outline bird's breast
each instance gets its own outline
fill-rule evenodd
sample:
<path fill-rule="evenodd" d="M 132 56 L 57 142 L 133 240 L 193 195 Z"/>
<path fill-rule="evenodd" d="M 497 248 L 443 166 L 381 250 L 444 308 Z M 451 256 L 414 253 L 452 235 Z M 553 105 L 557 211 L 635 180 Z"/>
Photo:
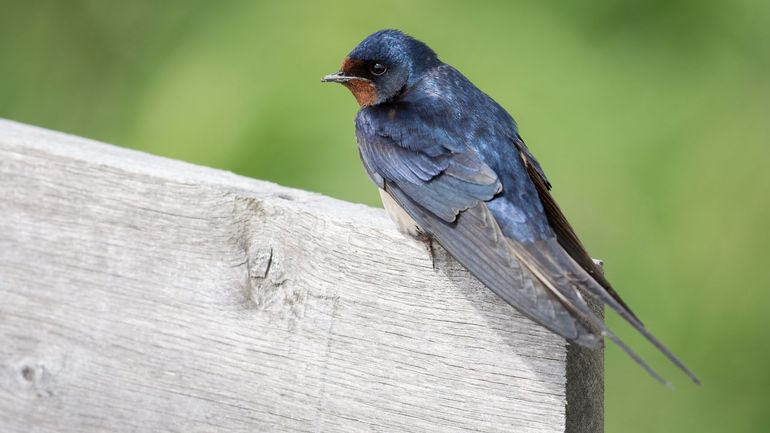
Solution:
<path fill-rule="evenodd" d="M 417 224 L 385 190 L 379 189 L 380 194 L 383 205 L 391 220 L 395 222 L 401 232 L 413 236 L 418 236 L 421 231 Z"/>

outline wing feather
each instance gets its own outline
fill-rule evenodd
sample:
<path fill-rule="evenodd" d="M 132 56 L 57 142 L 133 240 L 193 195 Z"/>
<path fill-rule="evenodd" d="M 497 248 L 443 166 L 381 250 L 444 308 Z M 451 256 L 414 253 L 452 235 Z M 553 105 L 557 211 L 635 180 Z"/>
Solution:
<path fill-rule="evenodd" d="M 454 258 L 464 266 L 487 287 L 526 316 L 568 340 L 573 341 L 585 346 L 595 348 L 601 346 L 601 340 L 594 331 L 575 318 L 555 295 L 543 288 L 539 280 L 525 277 L 528 271 L 519 266 L 513 250 L 514 244 L 504 236 L 494 218 L 485 204 L 480 203 L 460 213 L 454 222 L 448 222 L 424 208 L 403 191 L 396 185 L 386 183 L 386 190 L 419 225 L 425 231 L 435 238 Z"/>
<path fill-rule="evenodd" d="M 658 339 L 650 333 L 638 318 L 620 297 L 596 265 L 579 239 L 549 191 L 551 186 L 537 162 L 519 137 L 516 143 L 529 174 L 537 189 L 551 226 L 554 230 L 557 237 L 556 242 L 552 239 L 536 242 L 536 247 L 527 249 L 537 258 L 532 263 L 551 264 L 547 274 L 554 275 L 558 273 L 568 279 L 569 285 L 587 292 L 616 312 L 690 378 L 694 383 L 701 383 L 696 375 Z M 638 356 L 630 351 L 616 336 L 608 334 L 608 338 L 614 341 L 635 360 L 657 378 L 660 378 Z"/>
<path fill-rule="evenodd" d="M 603 289 L 599 294 L 592 290 L 591 294 L 601 300 L 605 291 L 632 316 L 641 323 L 639 319 L 617 293 L 590 256 L 556 202 L 550 192 L 551 186 L 539 164 L 519 136 L 518 137 L 514 142 L 519 151 L 528 173 L 536 187 L 550 224 L 555 233 L 560 244 L 569 254 Z"/>
<path fill-rule="evenodd" d="M 697 377 L 655 337 L 646 329 L 620 298 L 597 268 L 549 193 L 550 185 L 538 163 L 520 139 L 516 143 L 522 161 L 543 205 L 544 216 L 553 231 L 545 230 L 540 238 L 512 238 L 497 218 L 511 220 L 504 209 L 517 210 L 516 194 L 500 197 L 503 183 L 496 172 L 470 147 L 460 148 L 456 142 L 443 148 L 434 138 L 422 145 L 412 137 L 409 146 L 401 146 L 396 139 L 373 128 L 370 120 L 358 114 L 357 132 L 360 154 L 369 175 L 381 187 L 413 218 L 423 231 L 434 237 L 446 250 L 485 285 L 524 315 L 569 340 L 588 347 L 599 347 L 604 335 L 614 342 L 657 380 L 668 383 L 607 328 L 591 309 L 582 295 L 587 294 L 603 302 L 619 314 L 695 382 L 699 383 Z M 507 205 L 490 208 L 489 204 L 502 199 Z M 535 278 L 524 278 L 529 273 Z"/>

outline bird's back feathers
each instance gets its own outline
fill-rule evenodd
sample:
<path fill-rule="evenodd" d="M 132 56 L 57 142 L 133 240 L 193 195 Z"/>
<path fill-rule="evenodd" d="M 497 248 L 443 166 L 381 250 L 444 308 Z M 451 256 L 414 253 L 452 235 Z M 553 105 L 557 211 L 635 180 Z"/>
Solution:
<path fill-rule="evenodd" d="M 355 120 L 361 158 L 371 179 L 383 189 L 430 235 L 484 284 L 525 315 L 567 339 L 587 347 L 596 347 L 604 336 L 610 338 L 657 379 L 665 381 L 607 328 L 591 309 L 584 296 L 591 296 L 617 312 L 696 382 L 694 374 L 651 334 L 643 326 L 596 267 L 549 192 L 550 185 L 537 161 L 521 140 L 513 120 L 501 107 L 452 67 L 443 64 L 426 72 L 395 101 L 362 109 Z"/>

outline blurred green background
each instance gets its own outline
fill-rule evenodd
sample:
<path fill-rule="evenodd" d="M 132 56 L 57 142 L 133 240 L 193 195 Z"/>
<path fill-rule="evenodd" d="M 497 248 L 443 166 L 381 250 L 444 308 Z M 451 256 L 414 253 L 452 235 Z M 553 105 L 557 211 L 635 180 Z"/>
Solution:
<path fill-rule="evenodd" d="M 347 89 L 318 83 L 321 75 L 336 71 L 346 53 L 363 37 L 383 27 L 397 27 L 429 43 L 443 59 L 457 68 L 514 114 L 529 145 L 545 167 L 555 187 L 554 192 L 591 252 L 606 260 L 609 277 L 643 320 L 701 376 L 705 385 L 696 388 L 612 316 L 608 320 L 678 386 L 673 392 L 656 383 L 612 345 L 607 351 L 606 430 L 612 432 L 770 432 L 770 262 L 770 2 L 747 0 L 729 2 L 684 0 L 451 3 L 447 2 L 263 2 L 51 0 L 0 2 L 0 116 L 376 206 L 379 198 L 361 169 L 353 137 L 353 119 L 357 106 Z"/>

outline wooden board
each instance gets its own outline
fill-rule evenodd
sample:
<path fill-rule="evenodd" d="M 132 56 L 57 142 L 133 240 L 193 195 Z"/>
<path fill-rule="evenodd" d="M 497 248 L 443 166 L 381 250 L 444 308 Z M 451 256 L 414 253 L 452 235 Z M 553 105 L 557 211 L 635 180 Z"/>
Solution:
<path fill-rule="evenodd" d="M 5 432 L 458 432 L 593 432 L 602 430 L 602 353 L 567 351 L 565 341 L 518 314 L 481 285 L 438 247 L 435 270 L 423 244 L 398 233 L 383 211 L 314 194 L 7 121 L 0 121 L 0 431 Z"/>

